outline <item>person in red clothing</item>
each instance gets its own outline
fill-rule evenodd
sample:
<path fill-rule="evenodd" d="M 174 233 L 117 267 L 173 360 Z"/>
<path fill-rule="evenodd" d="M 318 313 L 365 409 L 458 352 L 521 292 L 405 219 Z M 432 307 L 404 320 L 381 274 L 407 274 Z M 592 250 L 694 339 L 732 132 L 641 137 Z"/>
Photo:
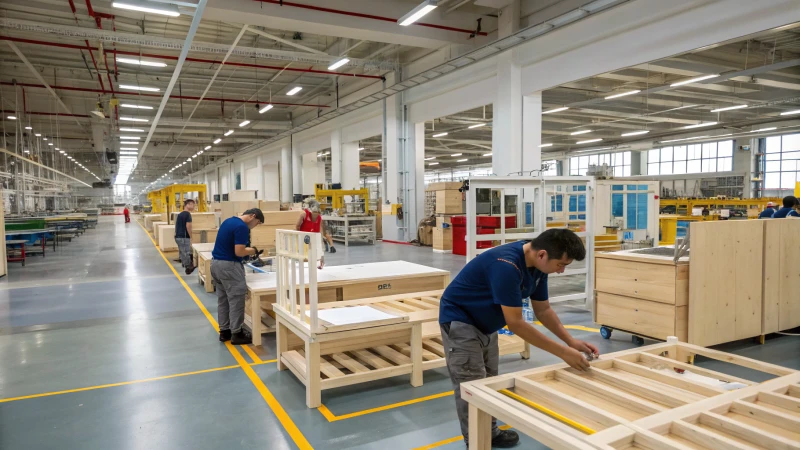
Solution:
<path fill-rule="evenodd" d="M 124 208 L 123 212 L 124 214 L 125 223 L 129 223 L 130 221 L 130 214 L 127 205 Z"/>
<path fill-rule="evenodd" d="M 298 231 L 322 233 L 326 245 L 329 249 L 329 253 L 335 253 L 336 251 L 333 245 L 332 237 L 326 228 L 326 227 L 320 213 L 320 206 L 317 200 L 312 199 L 308 201 L 308 206 L 298 218 L 296 225 L 296 230 Z"/>

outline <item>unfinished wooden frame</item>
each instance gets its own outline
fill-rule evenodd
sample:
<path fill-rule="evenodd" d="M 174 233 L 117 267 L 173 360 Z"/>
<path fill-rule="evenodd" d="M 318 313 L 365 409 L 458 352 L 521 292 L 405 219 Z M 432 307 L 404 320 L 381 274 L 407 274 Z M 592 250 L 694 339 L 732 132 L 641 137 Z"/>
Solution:
<path fill-rule="evenodd" d="M 622 449 L 637 448 L 678 450 L 693 449 L 800 449 L 800 372 L 783 367 L 680 342 L 673 338 L 666 343 L 614 353 L 592 362 L 590 372 L 578 372 L 563 363 L 462 384 L 462 397 L 470 403 L 470 449 L 491 449 L 491 416 L 493 416 L 548 446 L 560 449 Z M 770 380 L 760 383 L 687 364 L 696 355 L 774 375 Z M 709 382 L 694 375 L 745 385 L 733 391 L 730 384 Z"/>

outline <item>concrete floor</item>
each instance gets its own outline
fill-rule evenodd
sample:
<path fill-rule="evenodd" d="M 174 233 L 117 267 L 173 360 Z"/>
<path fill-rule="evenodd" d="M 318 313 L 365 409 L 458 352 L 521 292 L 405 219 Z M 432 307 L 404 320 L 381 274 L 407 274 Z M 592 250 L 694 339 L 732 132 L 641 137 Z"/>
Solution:
<path fill-rule="evenodd" d="M 406 376 L 323 392 L 323 402 L 330 414 L 305 408 L 304 388 L 289 371 L 279 373 L 269 360 L 274 358 L 274 337 L 265 335 L 264 348 L 248 347 L 247 352 L 219 343 L 210 319 L 216 320 L 216 296 L 204 292 L 195 275 L 181 277 L 195 298 L 187 290 L 156 249 L 144 230 L 135 221 L 126 225 L 121 218 L 102 218 L 97 228 L 43 258 L 34 256 L 23 269 L 18 263 L 9 263 L 9 273 L 0 283 L 0 449 L 135 449 L 300 448 L 304 442 L 317 449 L 362 449 L 463 448 L 463 443 L 451 440 L 459 433 L 446 369 L 425 372 L 425 385 L 411 389 Z M 401 259 L 450 270 L 454 276 L 463 265 L 462 257 L 432 253 L 430 249 L 392 244 L 350 247 L 337 246 L 338 253 L 326 256 L 328 265 Z M 763 347 L 746 340 L 719 347 L 725 351 L 800 369 L 800 348 L 795 337 L 771 337 Z M 593 331 L 571 330 L 574 334 L 599 346 L 603 354 L 632 347 L 629 334 L 617 332 L 607 341 Z M 510 355 L 501 360 L 501 373 L 559 362 L 555 357 L 535 349 L 529 362 Z M 570 303 L 554 305 L 564 323 L 595 328 L 589 313 Z M 554 280 L 550 295 L 582 289 L 579 283 Z M 544 448 L 525 436 L 519 448 Z M 420 400 L 400 407 L 395 403 Z"/>

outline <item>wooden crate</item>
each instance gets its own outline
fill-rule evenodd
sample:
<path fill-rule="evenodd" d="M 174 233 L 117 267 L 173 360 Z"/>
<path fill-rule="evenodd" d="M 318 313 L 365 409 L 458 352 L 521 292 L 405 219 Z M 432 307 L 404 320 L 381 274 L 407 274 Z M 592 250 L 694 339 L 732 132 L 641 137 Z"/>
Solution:
<path fill-rule="evenodd" d="M 424 190 L 429 191 L 454 190 L 459 190 L 462 186 L 462 182 L 436 182 L 432 183 L 429 183 Z"/>
<path fill-rule="evenodd" d="M 214 243 L 218 232 L 218 228 L 210 229 L 196 229 L 195 230 L 193 226 L 191 243 Z"/>
<path fill-rule="evenodd" d="M 153 232 L 153 222 L 166 222 L 166 213 L 162 213 L 160 214 L 149 214 L 144 216 L 144 225 L 147 231 Z"/>
<path fill-rule="evenodd" d="M 436 192 L 436 197 L 435 212 L 438 214 L 459 214 L 463 213 L 463 194 L 456 190 L 440 190 Z"/>
<path fill-rule="evenodd" d="M 232 202 L 236 202 L 245 201 L 243 202 L 252 201 L 257 201 L 256 194 L 257 196 L 257 190 L 236 190 L 228 194 L 228 200 Z"/>
<path fill-rule="evenodd" d="M 261 249 L 275 246 L 276 229 L 294 230 L 299 216 L 304 213 L 301 211 L 273 211 L 269 212 L 264 212 L 265 222 L 251 230 L 251 244 Z"/>
<path fill-rule="evenodd" d="M 491 418 L 495 417 L 546 446 L 555 449 L 648 449 L 671 450 L 703 449 L 800 449 L 800 372 L 783 367 L 680 342 L 673 338 L 670 342 L 605 355 L 591 363 L 592 368 L 586 372 L 579 372 L 563 363 L 460 384 L 462 396 L 469 404 L 469 449 L 491 449 Z M 695 355 L 764 373 L 754 378 L 769 380 L 759 383 L 688 364 Z M 729 390 L 720 383 L 708 384 L 690 376 L 686 372 L 716 380 L 743 383 L 741 389 Z M 719 365 L 725 370 L 731 370 L 725 365 Z"/>
<path fill-rule="evenodd" d="M 240 215 L 249 209 L 258 208 L 258 200 L 251 200 L 249 201 L 230 201 L 220 202 L 221 218 L 221 222 L 231 217 Z"/>
<path fill-rule="evenodd" d="M 212 229 L 217 227 L 217 221 L 215 213 L 211 212 L 191 212 L 192 218 L 192 229 Z M 180 212 L 173 212 L 171 216 L 171 223 L 174 224 Z"/>
<path fill-rule="evenodd" d="M 440 215 L 436 216 L 436 227 L 439 228 L 444 228 L 444 224 L 448 224 L 448 228 L 449 227 L 451 226 L 451 222 L 453 215 Z"/>
<path fill-rule="evenodd" d="M 762 335 L 778 331 L 787 330 L 800 326 L 800 220 L 793 219 L 779 220 L 761 220 L 765 227 L 764 256 L 764 287 L 763 298 Z"/>
<path fill-rule="evenodd" d="M 162 221 L 158 221 L 156 222 L 152 222 L 152 233 L 153 237 L 156 242 L 157 246 L 158 244 L 158 240 L 159 236 L 158 233 L 158 228 L 163 225 L 167 225 L 166 221 L 160 222 Z"/>
<path fill-rule="evenodd" d="M 158 237 L 157 241 L 159 248 L 163 251 L 175 251 L 179 249 L 175 240 L 175 225 L 169 225 L 165 224 L 158 227 Z"/>
<path fill-rule="evenodd" d="M 433 229 L 433 249 L 435 252 L 448 253 L 452 252 L 453 237 L 452 236 L 452 228 L 441 228 L 437 227 Z"/>
<path fill-rule="evenodd" d="M 264 212 L 280 211 L 280 207 L 281 203 L 278 201 L 265 201 L 261 200 L 263 201 L 259 201 L 259 209 L 261 209 L 263 213 Z"/>

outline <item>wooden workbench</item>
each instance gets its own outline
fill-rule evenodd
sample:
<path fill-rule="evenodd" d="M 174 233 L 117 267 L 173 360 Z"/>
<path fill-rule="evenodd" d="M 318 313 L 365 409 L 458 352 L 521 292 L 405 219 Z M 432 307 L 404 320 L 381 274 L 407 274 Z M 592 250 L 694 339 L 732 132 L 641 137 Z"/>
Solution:
<path fill-rule="evenodd" d="M 444 288 L 449 284 L 450 272 L 404 261 L 383 262 L 334 266 L 328 266 L 318 271 L 319 277 L 317 285 L 319 299 L 321 303 L 435 290 Z M 269 317 L 266 324 L 261 323 L 262 311 L 272 313 L 272 304 L 276 302 L 277 273 L 247 274 L 248 297 L 246 309 L 245 324 L 251 327 L 254 345 L 261 345 L 261 333 L 276 331 Z M 306 266 L 304 279 L 308 280 L 308 270 Z"/>
<path fill-rule="evenodd" d="M 675 341 L 606 355 L 591 363 L 592 367 L 589 372 L 578 372 L 563 363 L 461 384 L 462 396 L 469 404 L 469 449 L 491 449 L 491 420 L 493 416 L 547 446 L 556 449 L 656 449 L 661 450 L 718 449 L 752 450 L 757 449 L 800 449 L 800 372 L 783 367 L 680 342 Z M 694 354 L 773 375 L 767 382 L 759 383 L 687 364 Z M 703 383 L 691 378 L 692 374 L 744 384 L 740 389 L 728 390 L 730 386 Z"/>

